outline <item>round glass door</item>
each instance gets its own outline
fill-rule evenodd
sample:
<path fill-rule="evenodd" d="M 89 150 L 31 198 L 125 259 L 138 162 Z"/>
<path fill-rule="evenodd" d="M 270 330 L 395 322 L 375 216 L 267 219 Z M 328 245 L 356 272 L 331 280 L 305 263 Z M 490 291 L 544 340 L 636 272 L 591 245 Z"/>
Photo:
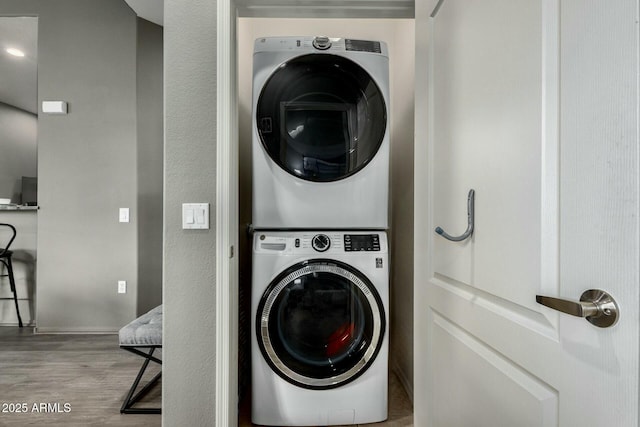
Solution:
<path fill-rule="evenodd" d="M 264 293 L 259 306 L 256 321 L 257 341 L 264 357 L 274 371 L 288 382 L 305 388 L 318 389 L 334 388 L 354 380 L 368 369 L 375 359 L 382 344 L 385 331 L 385 314 L 379 295 L 373 286 L 363 274 L 347 264 L 331 260 L 313 260 L 299 264 L 285 271 L 275 279 Z"/>
<path fill-rule="evenodd" d="M 344 57 L 327 54 L 310 54 L 295 58 L 281 65 L 265 83 L 257 103 L 256 118 L 258 133 L 267 154 L 285 171 L 301 179 L 318 182 L 336 181 L 352 175 L 367 165 L 376 154 L 383 140 L 387 122 L 385 102 L 381 91 L 369 74 L 356 63 Z"/>

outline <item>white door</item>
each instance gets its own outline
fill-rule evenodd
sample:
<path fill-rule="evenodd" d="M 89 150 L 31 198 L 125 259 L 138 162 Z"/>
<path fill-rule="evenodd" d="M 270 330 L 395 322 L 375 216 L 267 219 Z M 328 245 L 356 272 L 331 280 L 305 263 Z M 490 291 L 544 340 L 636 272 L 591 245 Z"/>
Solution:
<path fill-rule="evenodd" d="M 416 426 L 495 427 L 546 426 L 638 426 L 639 276 L 639 219 L 638 0 L 429 0 L 416 3 L 416 198 L 414 407 Z M 537 294 L 575 301 L 588 289 L 601 289 L 611 294 L 619 306 L 619 321 L 610 328 L 597 327 L 585 320 L 537 304 Z M 438 226 L 454 236 L 467 228 L 467 192 L 475 189 L 475 228 L 471 239 L 452 243 L 433 231 Z"/>

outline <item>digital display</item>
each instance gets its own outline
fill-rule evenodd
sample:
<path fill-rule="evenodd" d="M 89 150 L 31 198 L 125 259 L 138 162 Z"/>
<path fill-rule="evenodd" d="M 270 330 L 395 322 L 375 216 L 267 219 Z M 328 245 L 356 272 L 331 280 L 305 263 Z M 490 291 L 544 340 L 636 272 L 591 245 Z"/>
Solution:
<path fill-rule="evenodd" d="M 346 251 L 380 251 L 379 235 L 375 234 L 368 235 L 344 235 L 344 245 Z"/>
<path fill-rule="evenodd" d="M 345 47 L 347 51 L 356 51 L 377 53 L 381 53 L 381 46 L 379 42 L 361 40 L 345 39 Z"/>

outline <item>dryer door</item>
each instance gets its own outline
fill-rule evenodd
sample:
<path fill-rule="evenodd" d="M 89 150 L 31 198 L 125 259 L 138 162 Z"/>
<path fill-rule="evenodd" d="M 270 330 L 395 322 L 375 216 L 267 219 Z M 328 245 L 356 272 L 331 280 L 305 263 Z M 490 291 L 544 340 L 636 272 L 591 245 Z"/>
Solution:
<path fill-rule="evenodd" d="M 257 103 L 256 114 L 257 130 L 264 148 L 273 161 L 288 173 L 305 180 L 319 182 L 335 181 L 348 177 L 366 166 L 378 151 L 386 131 L 387 115 L 383 94 L 373 79 L 361 66 L 344 57 L 328 54 L 310 54 L 295 58 L 283 64 L 272 74 L 263 87 Z"/>
<path fill-rule="evenodd" d="M 288 382 L 308 389 L 325 389 L 334 388 L 354 380 L 368 369 L 375 359 L 382 345 L 385 332 L 385 313 L 380 297 L 372 284 L 361 272 L 346 264 L 331 260 L 310 260 L 296 265 L 283 272 L 273 281 L 263 295 L 259 305 L 256 320 L 257 341 L 264 357 L 274 371 Z"/>

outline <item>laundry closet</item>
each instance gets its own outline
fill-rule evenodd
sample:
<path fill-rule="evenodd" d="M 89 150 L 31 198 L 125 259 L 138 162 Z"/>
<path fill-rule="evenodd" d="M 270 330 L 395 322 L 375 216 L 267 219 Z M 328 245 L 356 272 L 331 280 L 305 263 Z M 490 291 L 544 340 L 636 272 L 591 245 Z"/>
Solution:
<path fill-rule="evenodd" d="M 254 126 L 252 112 L 252 77 L 254 42 L 259 38 L 294 36 L 311 38 L 315 36 L 384 42 L 388 50 L 389 65 L 388 148 L 389 182 L 387 236 L 382 244 L 388 251 L 388 275 L 389 285 L 387 331 L 389 368 L 411 397 L 413 378 L 413 195 L 414 93 L 414 19 L 328 19 L 238 18 L 237 25 L 239 143 L 239 201 L 241 232 L 239 240 L 240 303 L 239 312 L 239 386 L 241 399 L 245 398 L 249 387 L 250 345 L 256 345 L 251 328 L 252 319 L 251 294 L 252 234 L 256 207 L 252 205 L 252 130 Z M 378 234 L 344 232 L 328 236 L 331 242 L 346 242 L 352 239 L 371 239 L 371 245 L 378 241 Z M 340 215 L 338 206 L 332 214 L 338 222 Z M 264 238 L 273 239 L 280 237 L 272 233 Z M 353 229 L 357 227 L 333 227 Z M 345 206 L 351 201 L 343 200 Z"/>
<path fill-rule="evenodd" d="M 433 0 L 415 3 L 415 39 L 388 37 L 392 103 L 400 99 L 403 106 L 392 106 L 392 135 L 406 130 L 405 137 L 391 136 L 391 276 L 390 369 L 406 379 L 413 377 L 415 425 L 608 425 L 638 425 L 638 315 L 627 307 L 638 307 L 638 9 L 637 1 L 603 2 L 513 1 L 455 2 Z M 246 226 L 251 223 L 250 131 L 251 46 L 257 36 L 326 35 L 368 40 L 384 39 L 383 20 L 373 22 L 365 34 L 352 34 L 364 5 L 372 19 L 380 9 L 409 3 L 402 1 L 315 2 L 292 0 L 267 0 L 237 7 L 234 2 L 198 3 L 187 9 L 178 1 L 164 2 L 169 24 L 165 29 L 165 109 L 165 184 L 165 284 L 166 315 L 164 333 L 167 355 L 163 377 L 163 423 L 170 425 L 214 425 L 234 425 L 237 407 L 236 373 L 246 378 L 246 360 L 236 372 L 237 271 L 246 290 L 250 272 Z M 588 288 L 601 286 L 621 303 L 620 321 L 607 330 L 539 304 L 538 295 L 576 299 Z M 177 202 L 191 194 L 217 197 L 216 233 L 180 234 Z M 433 232 L 438 226 L 456 236 L 464 216 L 475 229 L 472 239 L 456 245 Z M 415 124 L 413 119 L 413 92 L 397 85 L 414 67 L 397 66 L 399 57 L 415 61 Z M 240 329 L 246 343 L 249 333 L 245 295 Z M 241 227 L 237 225 L 236 180 L 241 178 Z M 299 17 L 347 18 L 329 29 L 325 20 L 305 20 Z M 289 21 L 245 18 L 263 16 L 268 8 L 272 16 L 295 18 Z M 241 174 L 237 173 L 236 150 L 239 146 Z M 412 245 L 416 247 L 414 269 L 410 265 Z M 415 230 L 410 227 L 413 203 L 415 207 Z M 475 190 L 475 206 L 466 196 Z M 415 365 L 410 360 L 411 348 L 415 349 Z M 615 311 L 597 310 L 607 317 Z M 409 289 L 414 281 L 415 302 Z"/>

